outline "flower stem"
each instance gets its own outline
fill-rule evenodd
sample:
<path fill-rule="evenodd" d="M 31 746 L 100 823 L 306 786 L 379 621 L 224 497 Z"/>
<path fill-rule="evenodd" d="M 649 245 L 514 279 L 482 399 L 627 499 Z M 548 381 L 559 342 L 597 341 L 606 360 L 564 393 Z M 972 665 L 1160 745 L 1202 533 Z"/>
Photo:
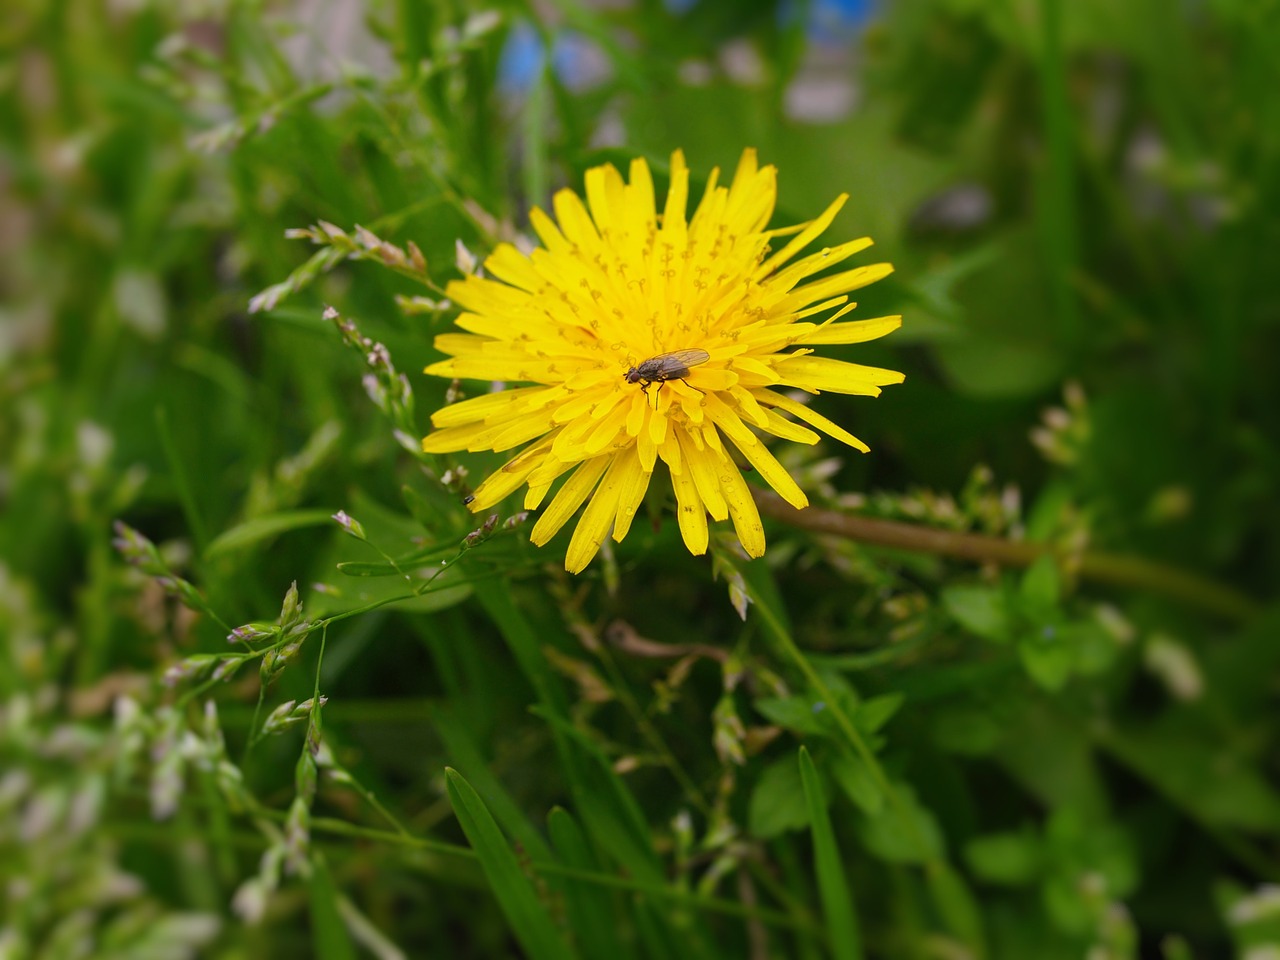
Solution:
<path fill-rule="evenodd" d="M 868 544 L 929 553 L 979 562 L 1024 567 L 1049 554 L 1070 561 L 1080 577 L 1102 583 L 1150 591 L 1235 621 L 1246 621 L 1257 615 L 1262 607 L 1256 600 L 1237 590 L 1185 570 L 1140 557 L 1087 550 L 1076 558 L 1052 544 L 1016 541 L 985 535 L 946 530 L 811 507 L 798 511 L 775 494 L 754 488 L 753 494 L 762 515 L 809 531 L 834 535 Z"/>

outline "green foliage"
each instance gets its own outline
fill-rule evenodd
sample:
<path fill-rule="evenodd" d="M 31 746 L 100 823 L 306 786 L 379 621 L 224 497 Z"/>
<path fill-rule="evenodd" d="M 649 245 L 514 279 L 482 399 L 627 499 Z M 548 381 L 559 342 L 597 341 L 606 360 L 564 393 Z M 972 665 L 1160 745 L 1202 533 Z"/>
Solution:
<path fill-rule="evenodd" d="M 318 16 L 255 0 L 197 5 L 14 0 L 0 34 L 0 428 L 0 953 L 7 957 L 741 957 L 1246 957 L 1280 949 L 1277 669 L 1280 442 L 1280 297 L 1268 263 L 1280 235 L 1280 15 L 1273 4 L 887 2 L 856 28 L 819 3 L 441 4 L 371 0 L 321 4 Z M 500 457 L 421 453 L 431 410 L 487 387 L 420 376 L 456 313 L 444 288 L 500 242 L 527 238 L 527 211 L 594 164 L 644 155 L 662 181 L 671 149 L 684 148 L 698 186 L 748 146 L 779 167 L 780 224 L 805 220 L 843 190 L 852 195 L 828 243 L 868 234 L 897 273 L 863 292 L 856 316 L 905 315 L 894 337 L 850 348 L 846 358 L 907 370 L 907 383 L 874 402 L 822 395 L 822 412 L 870 441 L 868 457 L 824 446 L 777 451 L 821 514 L 879 522 L 862 533 L 769 520 L 769 554 L 751 563 L 717 530 L 706 559 L 687 555 L 661 495 L 627 538 L 576 579 L 530 542 L 519 498 L 474 518 L 462 501 Z"/>

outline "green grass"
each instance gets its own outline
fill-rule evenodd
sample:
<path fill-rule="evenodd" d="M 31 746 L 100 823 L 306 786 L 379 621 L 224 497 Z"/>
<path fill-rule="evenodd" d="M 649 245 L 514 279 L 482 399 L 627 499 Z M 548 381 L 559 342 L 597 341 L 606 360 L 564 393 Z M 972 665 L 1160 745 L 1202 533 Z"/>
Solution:
<path fill-rule="evenodd" d="M 186 21 L 177 6 L 17 0 L 0 20 L 0 241 L 0 954 L 27 956 L 242 956 L 1112 958 L 1257 956 L 1280 941 L 1265 885 L 1280 882 L 1276 583 L 1280 581 L 1280 300 L 1270 263 L 1280 235 L 1280 11 L 1275 4 L 891 1 L 833 46 L 809 33 L 815 3 L 576 4 L 464 3 L 328 2 L 304 22 L 290 7 L 235 0 Z M 861 291 L 856 318 L 903 313 L 893 337 L 829 353 L 908 374 L 877 401 L 823 394 L 821 411 L 868 441 L 873 453 L 774 448 L 814 503 L 800 518 L 766 506 L 769 553 L 750 563 L 715 529 L 709 558 L 691 558 L 660 495 L 626 537 L 575 578 L 560 569 L 568 533 L 537 549 L 514 496 L 485 531 L 460 498 L 502 462 L 499 454 L 422 455 L 416 445 L 450 385 L 420 373 L 457 310 L 441 302 L 463 246 L 478 257 L 528 227 L 527 210 L 598 163 L 646 156 L 664 189 L 670 151 L 684 149 L 697 189 L 750 145 L 779 168 L 779 225 L 807 219 L 843 190 L 852 195 L 824 244 L 870 234 L 894 276 Z M 559 44 L 517 91 L 502 79 L 504 49 Z M 795 116 L 796 99 L 849 82 L 854 104 L 820 121 Z"/>

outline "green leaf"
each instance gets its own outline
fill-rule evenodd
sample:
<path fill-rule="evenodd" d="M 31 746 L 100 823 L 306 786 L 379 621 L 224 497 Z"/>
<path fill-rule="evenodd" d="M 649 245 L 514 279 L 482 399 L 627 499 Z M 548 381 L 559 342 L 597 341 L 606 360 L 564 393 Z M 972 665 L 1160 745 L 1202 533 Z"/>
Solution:
<path fill-rule="evenodd" d="M 209 544 L 204 553 L 205 559 L 213 559 L 253 545 L 292 530 L 325 525 L 334 526 L 333 511 L 319 510 L 291 510 L 264 515 L 241 523 L 222 533 Z"/>
<path fill-rule="evenodd" d="M 344 561 L 336 564 L 338 570 L 347 576 L 358 577 L 375 577 L 402 576 L 404 573 L 429 566 L 438 567 L 440 558 L 457 552 L 458 544 L 451 543 L 444 545 L 437 545 L 410 553 L 395 559 L 393 564 L 383 561 Z"/>
<path fill-rule="evenodd" d="M 579 946 L 585 956 L 619 959 L 631 955 L 623 947 L 611 897 L 606 889 L 596 884 L 565 877 L 557 883 L 562 891 L 570 927 L 576 934 Z M 548 818 L 548 827 L 558 860 L 567 866 L 584 871 L 599 871 L 599 866 L 580 827 L 570 814 L 562 808 L 554 807 Z"/>
<path fill-rule="evenodd" d="M 753 836 L 767 838 L 778 836 L 787 831 L 803 828 L 810 820 L 797 767 L 788 757 L 773 763 L 766 768 L 751 794 L 748 813 L 749 828 Z"/>
<path fill-rule="evenodd" d="M 532 714 L 541 717 L 566 739 L 566 749 L 577 749 L 571 782 L 576 808 L 597 848 L 638 879 L 656 883 L 665 882 L 662 864 L 654 849 L 651 833 L 638 800 L 613 769 L 608 758 L 588 736 L 564 718 L 553 715 L 545 706 L 530 707 Z"/>
<path fill-rule="evenodd" d="M 931 734 L 934 744 L 940 749 L 958 754 L 976 756 L 990 753 L 1006 733 L 1006 728 L 990 710 L 970 703 L 942 706 L 933 713 L 931 725 Z"/>
<path fill-rule="evenodd" d="M 802 746 L 799 750 L 799 772 L 812 833 L 816 873 L 823 910 L 834 956 L 839 960 L 855 960 L 862 956 L 861 943 L 857 918 L 819 777 L 807 750 Z"/>
<path fill-rule="evenodd" d="M 922 863 L 939 858 L 943 850 L 942 833 L 932 813 L 920 804 L 912 787 L 898 780 L 892 784 L 894 794 L 877 815 L 864 818 L 858 825 L 859 835 L 867 849 L 884 860 L 893 863 Z"/>
<path fill-rule="evenodd" d="M 875 816 L 881 811 L 884 801 L 884 794 L 874 777 L 869 767 L 857 756 L 846 753 L 833 758 L 828 766 L 837 784 L 856 806 L 868 815 Z"/>
<path fill-rule="evenodd" d="M 501 831 L 476 792 L 457 771 L 446 767 L 446 784 L 450 802 L 470 845 L 476 853 L 489 884 L 515 936 L 528 956 L 536 960 L 572 957 L 572 953 L 556 929 L 544 905 L 540 902 Z"/>
<path fill-rule="evenodd" d="M 1034 562 L 1023 575 L 1020 586 L 1020 595 L 1029 611 L 1036 613 L 1047 614 L 1056 610 L 1060 601 L 1060 577 L 1056 561 L 1050 555 L 1043 555 Z"/>
<path fill-rule="evenodd" d="M 504 830 L 522 846 L 526 854 L 536 860 L 550 859 L 551 853 L 542 835 L 491 769 L 476 743 L 471 729 L 447 703 L 430 703 L 427 708 L 432 725 L 443 741 L 447 758 L 454 770 L 464 771 L 469 783 L 483 793 L 487 807 Z"/>
<path fill-rule="evenodd" d="M 790 697 L 786 698 L 762 698 L 755 700 L 753 704 L 756 710 L 771 722 L 791 731 L 804 734 L 819 734 L 827 732 L 830 727 L 819 717 L 812 699 L 803 697 Z"/>
<path fill-rule="evenodd" d="M 1062 688 L 1071 675 L 1076 659 L 1076 649 L 1069 636 L 1065 635 L 1052 625 L 1045 625 L 1038 633 L 1021 639 L 1018 644 L 1019 657 L 1026 671 L 1033 681 L 1046 690 L 1055 691 Z"/>
<path fill-rule="evenodd" d="M 1028 540 L 1035 542 L 1049 541 L 1058 531 L 1065 513 L 1074 501 L 1076 496 L 1076 489 L 1073 484 L 1063 480 L 1049 482 L 1037 498 L 1028 512 L 1026 522 L 1026 535 Z"/>
<path fill-rule="evenodd" d="M 965 860 L 976 876 L 991 883 L 1009 886 L 1023 886 L 1035 880 L 1042 872 L 1044 857 L 1043 845 L 1039 837 L 1029 830 L 988 834 L 974 838 L 967 843 L 964 849 Z"/>
<path fill-rule="evenodd" d="M 1011 628 L 1006 599 L 1002 590 L 998 588 L 979 586 L 954 586 L 942 590 L 942 600 L 950 615 L 970 632 L 982 638 L 998 642 L 1006 642 L 1010 639 Z"/>
<path fill-rule="evenodd" d="M 854 719 L 860 729 L 868 733 L 874 733 L 886 724 L 904 703 L 906 697 L 900 692 L 895 692 L 866 699 L 854 709 Z"/>
<path fill-rule="evenodd" d="M 986 955 L 985 938 L 981 913 L 976 899 L 962 875 L 945 861 L 929 865 L 926 875 L 931 895 L 939 913 L 950 932 L 970 948 L 966 955 L 978 957 Z"/>
<path fill-rule="evenodd" d="M 339 894 L 327 865 L 322 857 L 313 857 L 311 861 L 311 873 L 308 884 L 311 912 L 312 946 L 319 960 L 355 960 L 357 953 L 342 917 L 338 905 Z"/>

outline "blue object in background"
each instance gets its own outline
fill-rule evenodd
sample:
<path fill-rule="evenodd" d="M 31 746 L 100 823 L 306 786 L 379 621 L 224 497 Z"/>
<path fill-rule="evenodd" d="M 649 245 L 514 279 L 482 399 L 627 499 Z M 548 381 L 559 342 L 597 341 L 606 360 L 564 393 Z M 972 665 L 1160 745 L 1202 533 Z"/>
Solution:
<path fill-rule="evenodd" d="M 505 93 L 512 94 L 523 93 L 534 83 L 544 67 L 545 55 L 542 39 L 532 25 L 526 21 L 517 21 L 511 30 L 500 56 L 498 71 L 499 88 Z"/>
<path fill-rule="evenodd" d="M 547 53 L 541 34 L 527 21 L 517 21 L 513 27 L 501 54 L 498 73 L 499 85 L 504 93 L 515 95 L 525 92 L 537 79 L 547 62 Z M 550 65 L 565 86 L 572 90 L 582 90 L 599 82 L 607 70 L 607 60 L 600 55 L 597 46 L 581 34 L 566 29 L 555 33 L 550 53 Z"/>
<path fill-rule="evenodd" d="M 783 0 L 778 9 L 779 23 L 786 24 L 792 22 L 801 12 L 802 5 L 807 16 L 806 35 L 812 41 L 821 43 L 842 44 L 855 39 L 877 11 L 877 0 L 811 0 L 803 5 L 795 0 Z"/>

